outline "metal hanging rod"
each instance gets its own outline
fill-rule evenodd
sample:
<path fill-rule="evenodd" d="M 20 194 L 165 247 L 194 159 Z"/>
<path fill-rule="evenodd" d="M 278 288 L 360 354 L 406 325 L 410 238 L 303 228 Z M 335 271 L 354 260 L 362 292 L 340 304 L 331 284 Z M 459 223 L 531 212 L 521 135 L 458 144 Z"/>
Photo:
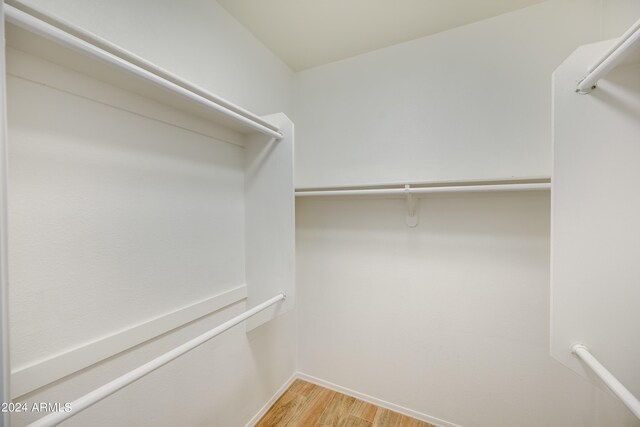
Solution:
<path fill-rule="evenodd" d="M 584 362 L 627 407 L 639 420 L 640 418 L 640 401 L 610 372 L 591 354 L 586 346 L 582 344 L 574 344 L 571 348 L 571 352 L 581 359 Z"/>
<path fill-rule="evenodd" d="M 295 192 L 296 197 L 329 196 L 362 196 L 393 195 L 422 194 L 441 193 L 472 192 L 524 191 L 545 190 L 550 190 L 552 184 L 548 183 L 506 183 L 504 184 L 472 185 L 458 185 L 442 186 L 420 187 L 411 187 L 409 184 L 401 188 L 382 188 L 350 189 L 338 190 L 334 189 L 326 190 L 301 190 Z"/>
<path fill-rule="evenodd" d="M 142 378 L 148 374 L 190 351 L 267 308 L 286 298 L 285 293 L 279 293 L 278 295 L 260 304 L 224 323 L 160 356 L 75 400 L 71 404 L 71 411 L 52 413 L 28 425 L 28 427 L 49 427 L 54 426 L 77 414 L 123 388 Z"/>
<path fill-rule="evenodd" d="M 82 54 L 106 65 L 115 67 L 136 78 L 141 79 L 163 90 L 167 91 L 234 120 L 255 131 L 279 139 L 283 138 L 281 132 L 276 128 L 265 125 L 263 120 L 247 112 L 241 115 L 238 111 L 245 111 L 238 107 L 229 108 L 218 102 L 216 97 L 201 90 L 197 93 L 192 90 L 177 83 L 176 77 L 171 80 L 162 76 L 168 74 L 144 60 L 145 68 L 128 61 L 122 57 L 67 32 L 53 25 L 12 6 L 4 4 L 5 21 L 10 23 Z M 112 45 L 111 50 L 115 49 Z"/>
<path fill-rule="evenodd" d="M 576 92 L 580 94 L 587 94 L 596 88 L 597 82 L 618 65 L 633 51 L 640 48 L 640 19 L 634 23 L 602 57 L 593 65 L 589 68 L 587 76 L 577 84 Z"/>

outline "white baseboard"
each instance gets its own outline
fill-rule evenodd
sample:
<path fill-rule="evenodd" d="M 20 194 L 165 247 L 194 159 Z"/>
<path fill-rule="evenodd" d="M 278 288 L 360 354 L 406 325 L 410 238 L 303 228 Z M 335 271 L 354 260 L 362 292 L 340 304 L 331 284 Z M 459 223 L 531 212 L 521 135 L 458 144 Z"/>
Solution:
<path fill-rule="evenodd" d="M 290 386 L 297 378 L 338 392 L 378 406 L 428 423 L 438 427 L 462 427 L 462 426 L 397 405 L 332 383 L 301 372 L 296 372 L 287 380 L 251 420 L 247 423 L 246 427 L 253 427 L 266 413 L 277 400 Z"/>
<path fill-rule="evenodd" d="M 284 393 L 298 377 L 298 373 L 294 373 L 274 394 L 260 410 L 246 425 L 246 427 L 253 427 L 266 413 L 271 407 Z"/>
<path fill-rule="evenodd" d="M 300 372 L 298 372 L 295 377 L 308 382 L 342 393 L 386 409 L 429 423 L 437 427 L 462 427 L 462 426 L 421 413 L 368 395 L 361 393 Z"/>

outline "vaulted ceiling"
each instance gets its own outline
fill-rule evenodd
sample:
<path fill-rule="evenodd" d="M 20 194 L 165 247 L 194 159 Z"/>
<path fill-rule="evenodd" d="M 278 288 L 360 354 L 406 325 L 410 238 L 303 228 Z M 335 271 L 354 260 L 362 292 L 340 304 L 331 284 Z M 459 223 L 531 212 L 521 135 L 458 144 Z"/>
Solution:
<path fill-rule="evenodd" d="M 384 47 L 443 31 L 536 4 L 545 0 L 218 0 L 233 16 L 294 70 L 302 70 Z"/>

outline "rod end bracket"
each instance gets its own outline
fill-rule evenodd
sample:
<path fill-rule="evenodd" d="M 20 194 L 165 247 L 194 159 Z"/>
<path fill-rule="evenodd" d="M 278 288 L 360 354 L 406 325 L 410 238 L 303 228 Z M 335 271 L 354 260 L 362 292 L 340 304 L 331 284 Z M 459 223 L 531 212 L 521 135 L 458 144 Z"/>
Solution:
<path fill-rule="evenodd" d="M 580 83 L 579 81 L 578 86 L 575 90 L 575 94 L 576 93 L 580 95 L 585 95 L 589 94 L 594 90 L 597 88 L 597 84 L 593 84 L 593 85 L 585 89 L 581 88 L 581 81 Z"/>
<path fill-rule="evenodd" d="M 577 350 L 582 349 L 588 350 L 587 349 L 587 347 L 583 344 L 578 342 L 571 345 L 570 350 L 571 354 L 577 355 Z"/>

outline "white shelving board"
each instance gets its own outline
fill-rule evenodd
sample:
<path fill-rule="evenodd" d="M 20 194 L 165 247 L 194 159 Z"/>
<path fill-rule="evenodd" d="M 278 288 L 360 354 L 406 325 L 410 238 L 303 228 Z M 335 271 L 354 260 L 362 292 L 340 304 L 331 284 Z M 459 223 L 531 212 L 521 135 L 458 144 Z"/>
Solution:
<path fill-rule="evenodd" d="M 552 189 L 552 231 L 551 354 L 558 360 L 580 374 L 603 386 L 590 370 L 569 352 L 572 344 L 581 343 L 635 395 L 640 397 L 640 332 L 640 311 L 637 306 L 640 296 L 640 196 L 637 190 L 640 176 L 640 57 L 633 53 L 598 82 L 597 89 L 586 95 L 575 94 L 576 85 L 585 75 L 588 68 L 616 42 L 606 41 L 580 47 L 555 71 L 553 92 L 554 110 L 554 135 Z"/>
<path fill-rule="evenodd" d="M 8 313 L 8 240 L 2 236 L 7 236 L 8 227 L 7 194 L 8 180 L 7 163 L 8 149 L 7 151 L 6 105 L 4 101 L 0 106 L 0 396 L 3 402 L 10 402 L 10 391 L 9 386 L 10 380 L 8 324 L 9 320 Z M 4 18 L 4 5 L 0 3 L 0 33 L 4 34 L 5 27 Z M 0 46 L 0 72 L 5 73 L 5 65 L 4 46 Z M 9 413 L 2 413 L 0 417 L 0 427 L 8 426 L 10 422 Z M 6 82 L 3 78 L 0 82 L 0 95 L 5 100 L 6 90 Z"/>

